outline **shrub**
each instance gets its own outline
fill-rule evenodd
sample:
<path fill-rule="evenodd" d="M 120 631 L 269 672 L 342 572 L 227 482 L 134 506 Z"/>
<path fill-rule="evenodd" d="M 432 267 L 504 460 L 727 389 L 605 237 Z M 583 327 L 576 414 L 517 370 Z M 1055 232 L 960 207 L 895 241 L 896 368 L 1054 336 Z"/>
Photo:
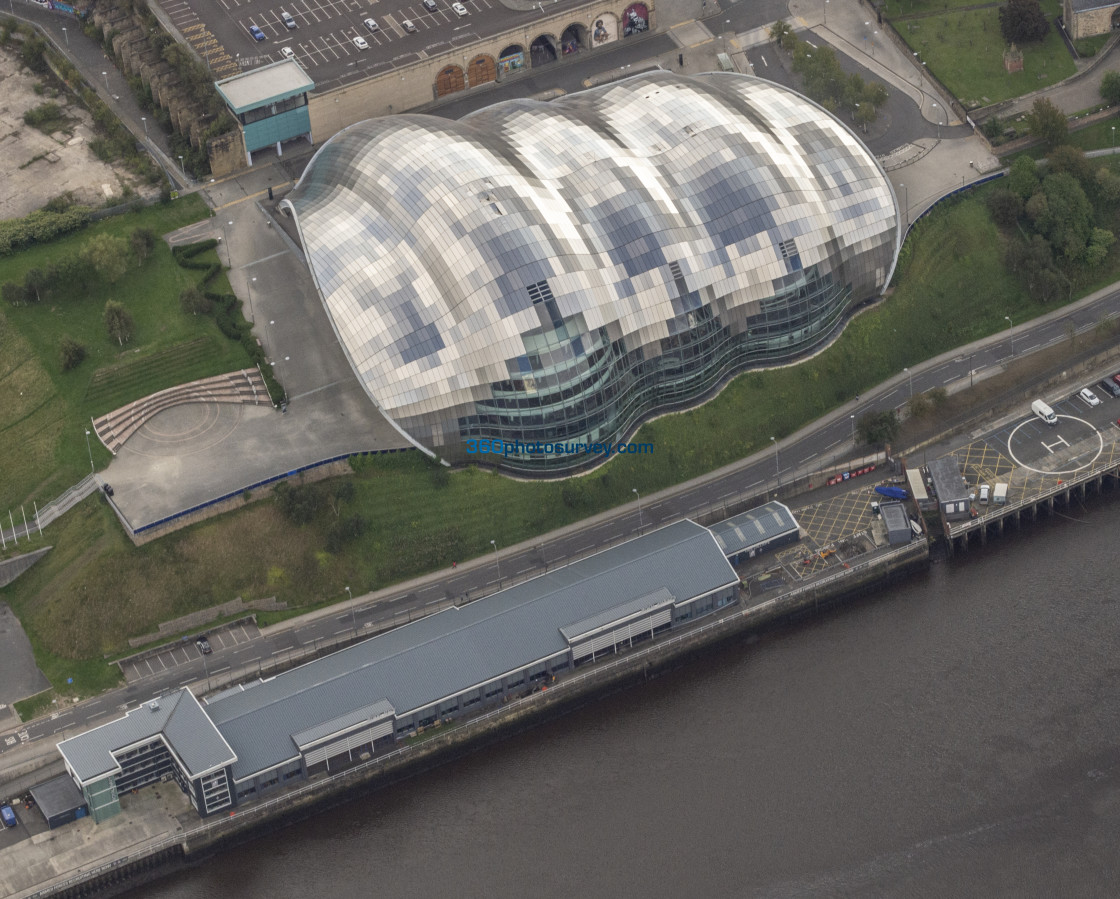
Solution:
<path fill-rule="evenodd" d="M 118 238 L 106 233 L 94 235 L 83 247 L 80 255 L 100 276 L 110 283 L 114 283 L 124 276 L 128 266 L 127 245 L 123 238 Z"/>
<path fill-rule="evenodd" d="M 156 240 L 156 235 L 150 228 L 135 228 L 130 237 L 130 245 L 136 257 L 139 265 L 143 265 L 155 246 Z"/>
<path fill-rule="evenodd" d="M 210 313 L 211 302 L 196 285 L 189 285 L 180 292 L 180 304 L 184 313 L 193 315 Z"/>
<path fill-rule="evenodd" d="M 85 207 L 72 207 L 62 212 L 38 210 L 20 219 L 0 221 L 0 255 L 9 255 L 15 251 L 36 243 L 44 243 L 84 227 L 89 221 L 89 210 Z"/>
<path fill-rule="evenodd" d="M 108 300 L 105 306 L 103 317 L 108 333 L 113 339 L 117 339 L 120 346 L 131 340 L 134 327 L 133 319 L 123 305 L 116 301 Z"/>
<path fill-rule="evenodd" d="M 68 336 L 63 336 L 60 341 L 60 355 L 61 367 L 64 372 L 69 371 L 78 366 L 86 357 L 86 347 L 79 342 Z"/>

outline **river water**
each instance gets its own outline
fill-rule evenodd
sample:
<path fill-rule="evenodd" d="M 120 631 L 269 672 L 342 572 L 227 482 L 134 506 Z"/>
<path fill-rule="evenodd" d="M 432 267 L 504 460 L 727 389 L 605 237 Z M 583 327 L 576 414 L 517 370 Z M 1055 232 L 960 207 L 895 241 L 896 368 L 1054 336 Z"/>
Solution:
<path fill-rule="evenodd" d="M 682 669 L 427 774 L 219 855 L 196 868 L 133 891 L 132 896 L 203 899 L 414 895 L 495 896 L 932 896 L 1115 895 L 1120 878 L 1120 585 L 1116 557 L 1120 527 L 1120 497 L 1113 494 L 1032 524 L 880 593 L 764 636 L 742 640 Z"/>

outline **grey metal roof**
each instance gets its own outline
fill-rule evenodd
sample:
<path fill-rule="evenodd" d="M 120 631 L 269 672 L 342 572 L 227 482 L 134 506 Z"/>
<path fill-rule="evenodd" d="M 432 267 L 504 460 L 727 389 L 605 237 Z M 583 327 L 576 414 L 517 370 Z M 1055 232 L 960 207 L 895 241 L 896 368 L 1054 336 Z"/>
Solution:
<path fill-rule="evenodd" d="M 799 530 L 799 526 L 790 509 L 782 502 L 772 501 L 709 527 L 726 556 L 730 556 L 771 540 L 782 535 Z"/>
<path fill-rule="evenodd" d="M 968 493 L 967 484 L 961 472 L 956 455 L 950 455 L 931 461 L 926 465 L 937 495 L 938 502 L 954 502 L 968 499 Z"/>
<path fill-rule="evenodd" d="M 233 768 L 235 780 L 275 767 L 298 754 L 292 735 L 301 735 L 383 699 L 402 715 L 569 649 L 559 628 L 664 588 L 680 602 L 737 583 L 738 579 L 708 530 L 690 521 L 682 521 L 467 605 L 440 612 L 264 681 L 245 691 L 228 692 L 210 702 L 206 710 L 239 757 Z"/>
<path fill-rule="evenodd" d="M 128 712 L 126 716 L 59 743 L 57 747 L 83 784 L 122 770 L 112 753 L 144 742 L 161 735 L 185 768 L 189 777 L 196 777 L 236 761 L 236 755 L 190 691 L 185 689 L 148 702 Z"/>
<path fill-rule="evenodd" d="M 576 641 L 594 631 L 602 629 L 611 624 L 665 607 L 675 601 L 675 597 L 663 587 L 650 594 L 620 603 L 608 609 L 560 628 L 560 632 L 570 643 Z"/>
<path fill-rule="evenodd" d="M 56 815 L 65 814 L 86 804 L 82 793 L 68 774 L 64 774 L 32 787 L 30 792 L 33 799 L 48 822 Z"/>
<path fill-rule="evenodd" d="M 293 742 L 302 750 L 337 733 L 345 732 L 362 723 L 372 724 L 395 714 L 395 710 L 391 704 L 383 699 L 377 702 L 292 735 Z"/>

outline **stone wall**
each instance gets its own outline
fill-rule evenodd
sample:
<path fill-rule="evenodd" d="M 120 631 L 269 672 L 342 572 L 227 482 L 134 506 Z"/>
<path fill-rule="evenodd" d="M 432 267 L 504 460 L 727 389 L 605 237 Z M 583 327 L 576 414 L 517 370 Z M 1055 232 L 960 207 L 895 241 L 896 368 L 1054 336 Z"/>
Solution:
<path fill-rule="evenodd" d="M 1112 15 L 1120 8 L 1120 4 L 1081 12 L 1075 12 L 1070 16 L 1070 4 L 1067 3 L 1067 18 L 1069 22 L 1068 32 L 1072 40 L 1078 40 L 1084 38 L 1107 33 L 1112 30 Z"/>

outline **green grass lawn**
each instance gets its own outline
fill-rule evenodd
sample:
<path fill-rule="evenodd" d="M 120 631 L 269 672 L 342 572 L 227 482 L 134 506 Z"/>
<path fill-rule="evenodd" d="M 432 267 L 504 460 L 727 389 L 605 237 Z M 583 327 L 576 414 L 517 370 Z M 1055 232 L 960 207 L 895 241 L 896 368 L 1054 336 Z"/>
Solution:
<path fill-rule="evenodd" d="M 249 360 L 241 345 L 223 337 L 210 317 L 185 315 L 177 298 L 182 287 L 199 279 L 199 273 L 178 267 L 162 239 L 142 267 L 133 260 L 127 274 L 115 284 L 91 283 L 85 296 L 57 296 L 40 303 L 0 310 L 0 440 L 20 451 L 8 454 L 0 471 L 0 509 L 49 501 L 90 471 L 85 432 L 91 419 L 146 394 L 197 378 L 247 366 Z M 37 246 L 0 260 L 0 281 L 21 281 L 31 267 L 44 268 L 64 254 L 77 254 L 92 235 L 103 232 L 127 238 L 136 227 L 148 227 L 160 235 L 209 215 L 203 200 L 192 196 L 176 202 L 114 217 L 47 245 Z M 108 298 L 120 301 L 136 322 L 133 339 L 123 347 L 109 337 L 101 317 Z M 73 371 L 62 372 L 59 357 L 59 340 L 65 334 L 86 345 L 88 358 Z M 90 445 L 98 469 L 109 461 L 109 453 L 93 438 Z"/>
<path fill-rule="evenodd" d="M 1069 144 L 1086 151 L 1111 148 L 1120 146 L 1118 139 L 1120 135 L 1120 114 L 1095 123 L 1085 128 L 1070 132 L 1068 140 Z M 1045 158 L 1047 154 L 1044 147 L 1037 146 L 1023 152 L 1035 159 Z M 1014 157 L 1008 157 L 1003 161 L 1005 165 L 1010 165 Z"/>
<path fill-rule="evenodd" d="M 1043 43 L 1024 47 L 1024 69 L 1020 72 L 1009 74 L 1003 66 L 1004 41 L 1000 32 L 997 6 L 976 10 L 951 10 L 936 16 L 906 19 L 892 23 L 912 50 L 919 52 L 931 71 L 967 107 L 972 108 L 1019 96 L 1060 81 L 1074 73 L 1075 65 L 1059 34 L 1053 27 Z M 1058 15 L 1057 0 L 1046 0 L 1041 4 L 1049 16 Z"/>

